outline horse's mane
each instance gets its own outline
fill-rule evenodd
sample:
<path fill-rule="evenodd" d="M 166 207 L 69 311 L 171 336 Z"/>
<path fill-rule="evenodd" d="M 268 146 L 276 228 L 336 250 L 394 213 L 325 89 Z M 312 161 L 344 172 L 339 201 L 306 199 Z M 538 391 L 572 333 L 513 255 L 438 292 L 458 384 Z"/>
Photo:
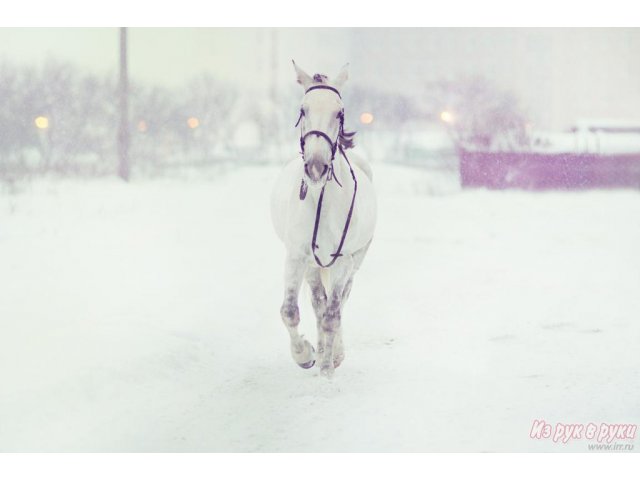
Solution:
<path fill-rule="evenodd" d="M 354 137 L 357 132 L 356 131 L 348 132 L 343 130 L 340 134 L 339 137 L 339 142 L 341 147 L 346 150 L 346 149 L 350 149 L 354 147 L 355 146 L 353 137 Z"/>
<path fill-rule="evenodd" d="M 338 138 L 341 148 L 345 149 L 350 149 L 354 147 L 354 137 L 357 132 L 355 131 L 346 131 L 342 129 L 339 134 L 339 138 Z M 321 84 L 328 84 L 328 77 L 322 74 L 316 73 L 313 77 L 314 83 Z"/>

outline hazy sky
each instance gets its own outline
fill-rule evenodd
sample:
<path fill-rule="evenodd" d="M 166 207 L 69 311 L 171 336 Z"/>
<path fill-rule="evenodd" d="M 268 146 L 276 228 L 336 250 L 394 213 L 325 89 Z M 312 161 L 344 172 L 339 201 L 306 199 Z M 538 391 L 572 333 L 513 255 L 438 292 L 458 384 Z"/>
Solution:
<path fill-rule="evenodd" d="M 311 73 L 318 72 L 333 74 L 348 60 L 351 64 L 351 81 L 406 93 L 419 92 L 429 80 L 468 74 L 481 74 L 516 94 L 536 125 L 542 128 L 565 128 L 579 118 L 612 118 L 640 120 L 640 29 L 194 29 L 130 29 L 130 72 L 135 81 L 178 87 L 198 73 L 206 71 L 244 87 L 267 90 L 274 82 L 279 89 L 291 88 L 294 78 L 290 62 L 293 58 Z M 40 63 L 51 57 L 69 61 L 97 72 L 115 72 L 117 65 L 118 29 L 0 29 L 0 59 L 29 64 Z"/>

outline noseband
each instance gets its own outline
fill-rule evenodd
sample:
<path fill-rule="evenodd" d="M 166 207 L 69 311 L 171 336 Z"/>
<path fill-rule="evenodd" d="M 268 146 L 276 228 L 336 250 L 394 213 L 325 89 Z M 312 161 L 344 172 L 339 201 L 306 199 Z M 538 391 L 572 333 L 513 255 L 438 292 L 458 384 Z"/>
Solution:
<path fill-rule="evenodd" d="M 343 149 L 339 144 L 340 137 L 343 132 L 344 126 L 344 113 L 342 110 L 338 116 L 340 123 L 338 134 L 335 142 L 324 132 L 317 130 L 311 130 L 302 135 L 300 139 L 301 154 L 304 161 L 304 148 L 306 138 L 311 135 L 315 135 L 327 141 L 331 148 L 332 155 L 327 180 L 323 186 L 320 194 L 317 207 L 313 233 L 311 243 L 311 251 L 318 266 L 324 268 L 331 267 L 342 254 L 341 252 L 344 244 L 352 216 L 356 197 L 358 183 L 353 169 Z M 317 256 L 316 251 L 319 247 L 316 242 L 318 233 L 323 200 L 326 185 L 333 177 L 342 189 L 342 185 L 335 176 L 333 167 L 334 155 L 338 149 L 349 167 L 354 184 L 353 194 L 349 210 L 338 247 L 335 253 L 329 255 L 333 258 L 325 266 Z M 306 94 L 313 90 L 320 89 L 331 90 L 341 98 L 341 96 L 338 90 L 328 85 L 315 85 L 305 91 Z M 306 199 L 307 187 L 304 176 L 301 183 L 299 198 L 302 200 Z M 305 111 L 301 109 L 300 114 L 295 126 L 296 128 L 300 123 Z"/>

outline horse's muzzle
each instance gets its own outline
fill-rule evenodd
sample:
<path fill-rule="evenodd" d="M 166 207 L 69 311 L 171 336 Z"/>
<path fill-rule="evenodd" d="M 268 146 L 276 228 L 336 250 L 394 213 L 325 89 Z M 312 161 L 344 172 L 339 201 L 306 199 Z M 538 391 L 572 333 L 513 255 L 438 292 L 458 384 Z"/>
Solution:
<path fill-rule="evenodd" d="M 309 162 L 305 162 L 305 167 L 304 165 L 305 172 L 309 179 L 313 182 L 318 182 L 327 174 L 328 170 L 328 166 L 326 163 L 318 161 L 311 161 Z"/>

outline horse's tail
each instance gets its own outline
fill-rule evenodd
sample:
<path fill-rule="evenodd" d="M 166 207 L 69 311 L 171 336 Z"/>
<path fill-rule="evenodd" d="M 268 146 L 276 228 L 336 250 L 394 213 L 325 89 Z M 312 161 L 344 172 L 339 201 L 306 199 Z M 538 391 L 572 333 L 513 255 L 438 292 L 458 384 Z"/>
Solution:
<path fill-rule="evenodd" d="M 325 291 L 327 293 L 327 297 L 329 295 L 330 283 L 330 269 L 328 268 L 322 268 L 321 267 L 320 272 L 321 281 L 325 290 Z"/>

